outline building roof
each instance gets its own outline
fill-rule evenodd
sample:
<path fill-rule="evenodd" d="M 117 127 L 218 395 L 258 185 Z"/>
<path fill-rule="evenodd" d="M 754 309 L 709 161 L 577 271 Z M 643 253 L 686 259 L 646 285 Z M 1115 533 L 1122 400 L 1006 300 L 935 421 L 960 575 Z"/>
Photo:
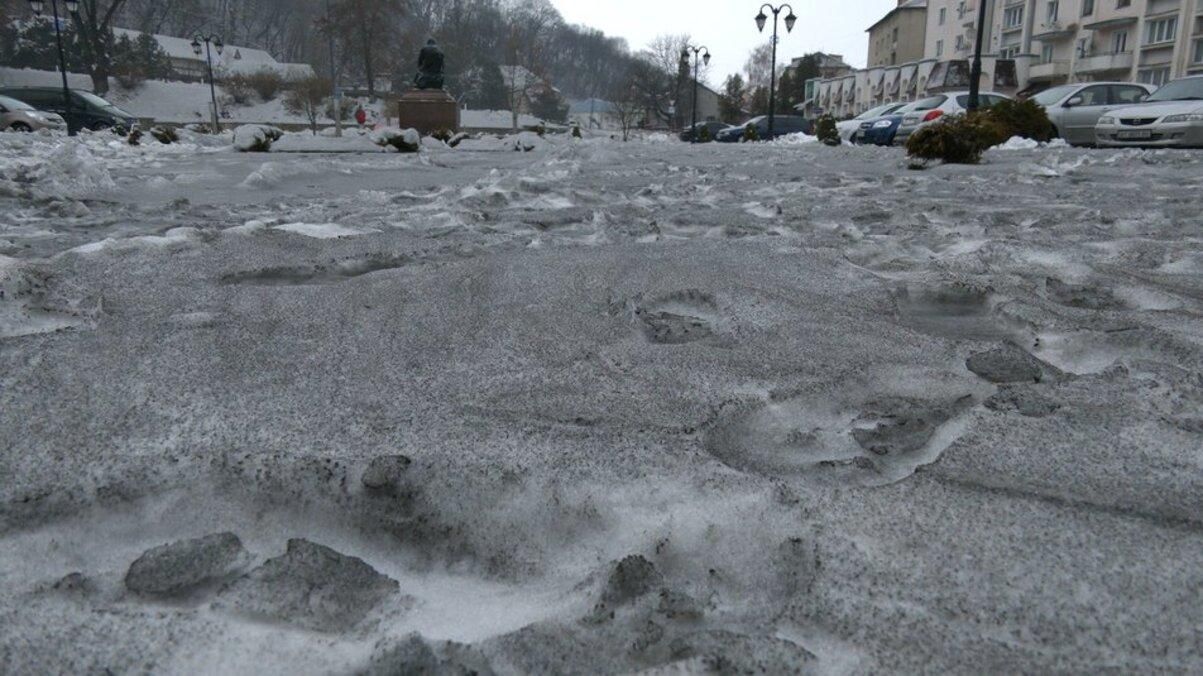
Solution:
<path fill-rule="evenodd" d="M 927 7 L 927 0 L 900 0 L 898 6 L 893 9 L 867 29 L 866 32 L 871 32 L 879 26 L 900 12 L 919 10 L 926 11 Z"/>
<path fill-rule="evenodd" d="M 569 108 L 569 115 L 601 114 L 617 113 L 617 107 L 611 102 L 594 98 L 571 102 Z"/>
<path fill-rule="evenodd" d="M 307 64 L 281 63 L 264 50 L 234 45 L 226 45 L 221 55 L 212 53 L 214 68 L 222 68 L 229 72 L 247 74 L 266 69 L 275 71 L 287 78 L 300 78 L 313 75 L 313 68 Z M 158 34 L 151 35 L 171 59 L 190 61 L 203 61 L 205 57 L 194 54 L 191 39 Z M 139 31 L 114 27 L 113 32 L 117 37 L 126 36 L 133 41 L 143 34 Z"/>

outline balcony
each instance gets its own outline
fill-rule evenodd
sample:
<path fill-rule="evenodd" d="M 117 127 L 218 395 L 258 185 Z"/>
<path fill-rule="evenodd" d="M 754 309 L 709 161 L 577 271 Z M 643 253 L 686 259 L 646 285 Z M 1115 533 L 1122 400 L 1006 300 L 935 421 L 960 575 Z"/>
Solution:
<path fill-rule="evenodd" d="M 1044 23 L 1036 27 L 1033 32 L 1032 38 L 1047 43 L 1070 38 L 1077 34 L 1078 24 L 1067 24 L 1060 22 L 1052 22 L 1050 23 Z"/>
<path fill-rule="evenodd" d="M 1100 73 L 1114 71 L 1131 70 L 1134 63 L 1134 55 L 1130 52 L 1123 53 L 1097 54 L 1081 58 L 1077 63 L 1077 71 L 1081 73 Z"/>
<path fill-rule="evenodd" d="M 1032 65 L 1029 72 L 1029 80 L 1035 81 L 1048 80 L 1052 80 L 1061 77 L 1068 77 L 1070 70 L 1070 65 L 1068 61 L 1059 60 Z"/>

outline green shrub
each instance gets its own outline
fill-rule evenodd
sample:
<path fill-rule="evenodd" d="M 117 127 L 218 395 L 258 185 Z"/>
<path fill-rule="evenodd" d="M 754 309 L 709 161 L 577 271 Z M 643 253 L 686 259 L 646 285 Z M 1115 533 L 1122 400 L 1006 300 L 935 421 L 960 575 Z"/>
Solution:
<path fill-rule="evenodd" d="M 1021 101 L 1004 100 L 987 110 L 986 114 L 993 119 L 1003 128 L 1007 135 L 1003 142 L 1012 137 L 1017 136 L 1041 142 L 1049 142 L 1054 137 L 1054 126 L 1050 120 L 1045 109 L 1032 99 Z"/>
<path fill-rule="evenodd" d="M 836 126 L 835 118 L 830 114 L 825 114 L 817 119 L 815 130 L 816 135 L 819 141 L 828 146 L 838 146 L 843 144 Z"/>
<path fill-rule="evenodd" d="M 444 143 L 449 143 L 454 134 L 451 130 L 444 128 L 433 131 L 429 136 Z"/>
<path fill-rule="evenodd" d="M 758 129 L 756 125 L 752 124 L 747 124 L 744 130 L 743 141 L 746 142 L 755 142 L 760 140 Z"/>
<path fill-rule="evenodd" d="M 921 127 L 908 138 L 906 146 L 909 157 L 924 163 L 935 161 L 954 164 L 975 164 L 979 162 L 984 151 L 1006 140 L 1006 131 L 989 113 L 976 113 L 967 115 L 946 116 L 934 123 Z"/>
<path fill-rule="evenodd" d="M 698 141 L 702 143 L 708 143 L 713 140 L 709 129 L 707 126 L 702 126 L 698 132 Z"/>
<path fill-rule="evenodd" d="M 572 137 L 576 139 L 582 139 L 582 134 L 581 129 L 579 125 L 574 124 L 572 128 Z"/>
<path fill-rule="evenodd" d="M 127 141 L 129 145 L 134 146 L 140 145 L 140 141 L 142 137 L 143 133 L 139 130 L 135 129 L 130 132 L 127 137 Z"/>

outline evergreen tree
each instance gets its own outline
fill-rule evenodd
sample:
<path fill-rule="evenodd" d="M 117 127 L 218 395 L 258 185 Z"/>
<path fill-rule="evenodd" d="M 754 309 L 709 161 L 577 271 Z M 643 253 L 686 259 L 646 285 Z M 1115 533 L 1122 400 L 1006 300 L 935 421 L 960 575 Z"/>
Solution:
<path fill-rule="evenodd" d="M 500 68 L 496 63 L 485 61 L 480 64 L 480 72 L 479 93 L 477 107 L 488 110 L 503 110 L 507 108 L 508 95 L 506 85 Z"/>
<path fill-rule="evenodd" d="M 743 78 L 738 74 L 733 74 L 727 78 L 724 84 L 724 94 L 720 101 L 720 114 L 722 121 L 732 124 L 742 121 L 743 113 L 742 104 L 746 93 Z"/>
<path fill-rule="evenodd" d="M 547 121 L 560 123 L 566 121 L 569 108 L 560 95 L 554 90 L 548 87 L 542 87 L 536 92 L 531 104 L 532 114 Z"/>

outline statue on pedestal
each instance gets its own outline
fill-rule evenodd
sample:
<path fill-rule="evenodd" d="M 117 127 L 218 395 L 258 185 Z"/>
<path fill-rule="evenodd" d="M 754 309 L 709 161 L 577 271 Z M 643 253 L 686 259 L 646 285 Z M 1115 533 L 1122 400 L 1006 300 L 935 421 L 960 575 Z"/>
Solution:
<path fill-rule="evenodd" d="M 418 63 L 419 71 L 414 80 L 415 87 L 420 90 L 437 89 L 441 90 L 444 86 L 444 55 L 434 39 L 430 39 L 420 53 Z"/>

